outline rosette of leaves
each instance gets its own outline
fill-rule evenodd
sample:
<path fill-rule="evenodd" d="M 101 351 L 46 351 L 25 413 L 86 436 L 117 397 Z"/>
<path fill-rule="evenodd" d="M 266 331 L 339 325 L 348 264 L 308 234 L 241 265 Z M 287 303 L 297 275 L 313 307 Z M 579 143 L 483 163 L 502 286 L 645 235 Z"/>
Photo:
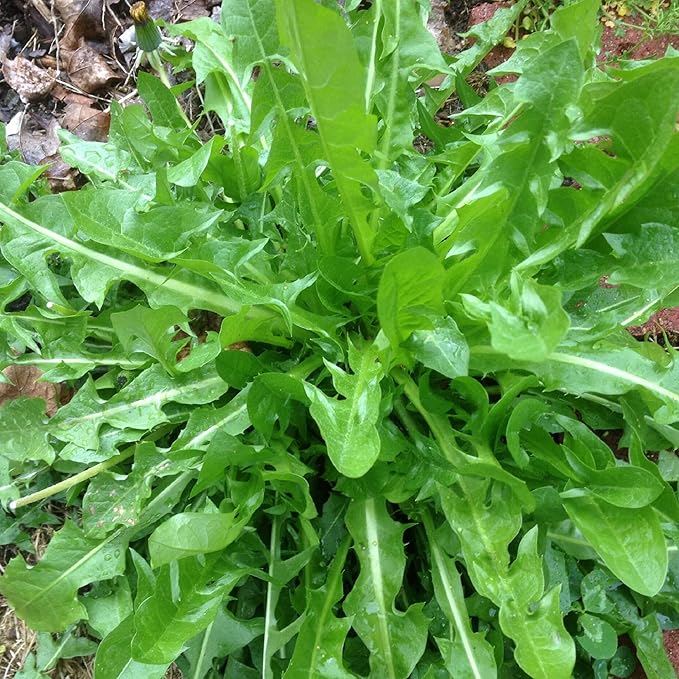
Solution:
<path fill-rule="evenodd" d="M 678 56 L 605 69 L 595 64 L 598 1 L 580 0 L 556 11 L 548 28 L 521 41 L 510 60 L 490 74 L 518 77 L 475 97 L 464 80 L 517 18 L 521 2 L 474 30 L 474 45 L 455 57 L 443 56 L 427 31 L 421 3 L 293 0 L 223 0 L 221 23 L 201 19 L 167 29 L 192 41 L 191 51 L 175 55 L 175 67 L 191 69 L 216 131 L 206 142 L 185 119 L 173 91 L 148 74 L 139 74 L 140 105 L 113 106 L 110 140 L 105 145 L 64 136 L 61 157 L 89 179 L 80 191 L 49 196 L 36 169 L 6 156 L 0 171 L 0 338 L 3 366 L 30 363 L 74 392 L 50 419 L 39 401 L 19 398 L 0 407 L 0 468 L 5 534 L 19 536 L 33 501 L 61 502 L 68 517 L 34 568 L 19 555 L 6 566 L 0 589 L 19 615 L 37 632 L 98 640 L 96 677 L 161 677 L 172 662 L 190 677 L 510 677 L 561 678 L 631 673 L 635 660 L 619 637 L 628 633 L 649 676 L 674 676 L 662 646 L 662 629 L 677 627 L 677 462 L 679 396 L 674 348 L 634 340 L 624 329 L 676 297 L 679 251 Z M 450 126 L 438 125 L 435 111 L 452 95 L 462 103 Z M 427 85 L 437 73 L 444 81 L 436 90 Z"/>

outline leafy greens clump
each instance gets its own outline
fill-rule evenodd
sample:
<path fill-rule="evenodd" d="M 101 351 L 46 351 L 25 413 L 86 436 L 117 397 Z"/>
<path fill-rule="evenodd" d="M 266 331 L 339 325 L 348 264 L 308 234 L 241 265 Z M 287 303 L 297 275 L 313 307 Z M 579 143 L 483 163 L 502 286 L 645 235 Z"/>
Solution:
<path fill-rule="evenodd" d="M 224 130 L 205 139 L 190 126 L 174 92 L 145 72 L 137 83 L 144 105 L 113 106 L 109 143 L 63 137 L 62 158 L 89 179 L 79 191 L 50 195 L 36 169 L 5 155 L 0 171 L 0 356 L 3 366 L 35 366 L 45 382 L 71 384 L 74 395 L 48 419 L 41 400 L 21 397 L 0 407 L 0 498 L 9 511 L 0 520 L 4 540 L 26 547 L 25 528 L 56 520 L 29 504 L 54 497 L 67 516 L 36 566 L 14 557 L 0 579 L 0 591 L 40 638 L 35 672 L 51 669 L 39 658 L 91 653 L 96 638 L 96 679 L 162 677 L 172 662 L 190 677 L 460 678 L 629 676 L 635 663 L 620 635 L 628 634 L 649 677 L 674 677 L 662 645 L 662 629 L 679 627 L 677 577 L 679 390 L 674 348 L 635 341 L 624 329 L 675 299 L 679 280 L 679 55 L 602 70 L 595 62 L 598 0 L 579 0 L 554 12 L 550 27 L 523 40 L 495 74 L 519 76 L 479 97 L 465 81 L 489 49 L 504 36 L 525 3 L 518 2 L 473 31 L 474 45 L 453 58 L 442 55 L 426 29 L 424 4 L 413 0 L 353 1 L 223 0 L 220 24 L 204 18 L 167 28 L 193 42 L 192 50 L 172 56 L 176 70 L 192 70 L 208 113 Z M 461 107 L 450 126 L 439 125 L 435 113 L 455 91 Z M 612 449 L 602 432 L 620 433 Z"/>

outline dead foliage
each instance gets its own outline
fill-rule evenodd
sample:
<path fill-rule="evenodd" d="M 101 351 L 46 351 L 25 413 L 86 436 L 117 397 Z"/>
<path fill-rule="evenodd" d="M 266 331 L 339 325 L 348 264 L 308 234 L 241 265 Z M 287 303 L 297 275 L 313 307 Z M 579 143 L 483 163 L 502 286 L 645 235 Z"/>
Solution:
<path fill-rule="evenodd" d="M 60 402 L 62 388 L 60 384 L 38 381 L 43 373 L 36 366 L 24 365 L 13 365 L 4 369 L 3 374 L 11 383 L 0 383 L 0 405 L 6 401 L 12 400 L 23 397 L 34 398 L 40 398 L 45 401 L 46 413 L 51 416 L 56 412 Z"/>

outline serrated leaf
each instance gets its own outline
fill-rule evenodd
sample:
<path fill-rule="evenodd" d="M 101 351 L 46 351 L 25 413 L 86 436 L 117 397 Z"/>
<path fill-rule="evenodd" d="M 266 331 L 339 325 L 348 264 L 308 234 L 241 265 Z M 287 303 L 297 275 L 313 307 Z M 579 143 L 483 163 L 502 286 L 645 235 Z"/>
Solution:
<path fill-rule="evenodd" d="M 385 371 L 377 359 L 377 350 L 374 345 L 359 349 L 350 344 L 349 353 L 349 364 L 355 374 L 348 374 L 338 366 L 326 362 L 326 366 L 331 373 L 335 389 L 344 398 L 340 400 L 328 397 L 320 388 L 305 383 L 305 391 L 311 401 L 310 412 L 320 429 L 327 446 L 330 459 L 339 472 L 350 477 L 359 477 L 366 473 L 376 461 L 380 451 L 380 443 L 376 424 L 379 418 L 380 382 Z"/>
<path fill-rule="evenodd" d="M 311 679 L 315 677 L 330 679 L 349 679 L 357 676 L 345 668 L 342 655 L 346 636 L 351 627 L 352 618 L 337 618 L 333 613 L 333 608 L 343 596 L 341 577 L 348 549 L 348 540 L 337 552 L 329 570 L 325 584 L 309 593 L 309 602 L 305 619 L 299 631 L 294 653 L 284 674 L 284 679 Z"/>
<path fill-rule="evenodd" d="M 58 632 L 86 617 L 86 610 L 77 598 L 78 589 L 92 582 L 111 578 L 124 573 L 126 541 L 122 535 L 115 534 L 104 540 L 86 538 L 82 531 L 68 520 L 61 530 L 54 535 L 44 555 L 36 567 L 29 567 L 21 556 L 17 556 L 9 563 L 0 579 L 0 590 L 17 612 L 36 631 Z"/>
<path fill-rule="evenodd" d="M 355 548 L 361 567 L 361 572 L 343 605 L 344 612 L 354 617 L 352 625 L 363 642 L 371 652 L 370 660 L 372 676 L 392 679 L 407 679 L 425 650 L 428 625 L 420 604 L 413 604 L 404 613 L 395 608 L 395 597 L 401 587 L 405 565 L 403 549 L 403 527 L 391 519 L 383 500 L 371 498 L 352 502 L 347 510 L 346 525 L 355 543 Z"/>
<path fill-rule="evenodd" d="M 375 234 L 366 216 L 373 205 L 362 193 L 364 187 L 376 188 L 376 174 L 358 152 L 371 153 L 376 143 L 376 119 L 365 112 L 364 93 L 366 74 L 360 62 L 348 27 L 336 13 L 310 0 L 277 0 L 277 19 L 282 42 L 291 50 L 292 58 L 300 73 L 308 101 L 317 124 L 323 147 L 324 158 L 330 166 L 362 257 L 369 263 L 372 259 L 371 245 Z"/>

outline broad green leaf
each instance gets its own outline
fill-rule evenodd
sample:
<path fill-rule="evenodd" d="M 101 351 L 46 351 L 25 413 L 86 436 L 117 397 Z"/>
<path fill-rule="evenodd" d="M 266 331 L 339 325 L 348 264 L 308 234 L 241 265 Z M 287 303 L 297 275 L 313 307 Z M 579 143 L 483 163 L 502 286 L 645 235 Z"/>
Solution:
<path fill-rule="evenodd" d="M 202 679 L 212 668 L 212 660 L 230 656 L 242 648 L 246 647 L 255 639 L 261 636 L 263 632 L 263 626 L 261 618 L 257 618 L 250 620 L 241 620 L 236 618 L 222 606 L 213 621 L 202 634 L 195 637 L 188 642 L 188 648 L 183 654 L 190 666 L 190 672 L 184 672 L 184 676 L 189 676 L 193 679 Z"/>
<path fill-rule="evenodd" d="M 127 477 L 104 471 L 97 475 L 90 483 L 83 499 L 83 526 L 87 537 L 103 537 L 119 526 L 130 527 L 136 524 L 143 502 L 151 493 L 150 484 L 145 483 L 145 477 L 131 474 Z"/>
<path fill-rule="evenodd" d="M 127 354 L 142 353 L 159 361 L 166 371 L 172 374 L 175 370 L 177 352 L 185 345 L 188 340 L 176 340 L 175 336 L 177 332 L 176 328 L 181 328 L 186 332 L 190 331 L 187 318 L 180 310 L 175 307 L 167 306 L 151 309 L 138 305 L 131 309 L 111 314 L 111 324 Z"/>
<path fill-rule="evenodd" d="M 115 584 L 112 592 L 102 596 L 86 596 L 81 599 L 87 611 L 87 623 L 102 640 L 112 632 L 126 619 L 131 615 L 133 606 L 130 589 L 127 579 L 119 578 Z"/>
<path fill-rule="evenodd" d="M 332 376 L 334 386 L 342 400 L 329 397 L 320 388 L 305 383 L 305 391 L 311 402 L 310 412 L 320 429 L 327 446 L 329 457 L 339 472 L 350 477 L 361 477 L 373 466 L 380 452 L 380 442 L 376 425 L 379 417 L 379 407 L 381 395 L 380 382 L 384 374 L 384 369 L 377 359 L 377 348 L 373 345 L 359 348 L 349 344 L 349 364 L 354 374 L 348 373 L 338 366 L 325 361 L 326 366 Z"/>
<path fill-rule="evenodd" d="M 606 502 L 618 507 L 639 508 L 651 504 L 665 490 L 665 485 L 658 478 L 648 471 L 638 467 L 628 466 L 621 466 L 600 471 L 590 470 L 586 474 L 587 486 L 590 492 Z"/>
<path fill-rule="evenodd" d="M 193 203 L 184 201 L 169 205 L 158 205 L 142 212 L 137 209 L 139 194 L 125 189 L 106 189 L 100 188 L 93 191 L 70 192 L 64 196 L 64 201 L 71 216 L 83 233 L 96 242 L 156 262 L 175 258 L 189 246 L 191 237 L 210 228 L 220 216 L 220 211 L 198 207 Z M 192 170 L 184 168 L 179 164 L 168 173 L 179 183 L 189 179 Z M 186 163 L 194 162 L 191 158 Z"/>
<path fill-rule="evenodd" d="M 417 330 L 412 334 L 410 340 L 405 346 L 419 362 L 449 378 L 454 379 L 468 374 L 469 348 L 465 337 L 452 317 L 447 316 L 432 320 L 432 329 Z"/>
<path fill-rule="evenodd" d="M 492 488 L 492 505 L 485 500 L 488 490 L 488 482 L 463 479 L 457 482 L 461 492 L 457 493 L 439 486 L 443 510 L 449 523 L 460 539 L 468 573 L 476 589 L 489 598 L 500 608 L 499 620 L 504 633 L 516 643 L 515 657 L 520 666 L 531 676 L 547 679 L 551 677 L 570 678 L 575 660 L 575 646 L 564 626 L 559 604 L 559 587 L 545 593 L 542 558 L 537 551 L 537 532 L 535 528 L 525 534 L 520 543 L 516 558 L 510 566 L 508 546 L 518 531 L 521 521 L 520 511 L 514 499 L 512 505 L 506 503 L 502 514 L 495 509 L 504 498 L 512 499 L 497 481 Z"/>
<path fill-rule="evenodd" d="M 594 658 L 601 658 L 605 659 L 613 657 L 618 646 L 618 638 L 617 633 L 613 627 L 607 622 L 599 617 L 584 613 L 579 617 L 578 621 L 583 633 L 576 638 L 582 647 Z"/>
<path fill-rule="evenodd" d="M 346 524 L 355 544 L 355 550 L 361 566 L 360 574 L 343 605 L 344 612 L 353 617 L 352 625 L 370 653 L 371 676 L 389 679 L 407 679 L 425 650 L 428 625 L 422 610 L 422 604 L 412 604 L 405 612 L 395 609 L 395 598 L 402 585 L 405 562 L 403 550 L 403 527 L 390 518 L 383 499 L 372 498 L 365 500 L 353 500 L 347 511 Z"/>
<path fill-rule="evenodd" d="M 610 244 L 617 261 L 610 278 L 611 284 L 629 284 L 641 288 L 652 288 L 671 285 L 675 282 L 672 273 L 679 259 L 679 238 L 674 227 L 659 223 L 644 223 L 635 233 L 605 234 L 606 241 Z"/>
<path fill-rule="evenodd" d="M 144 371 L 108 401 L 99 398 L 93 383 L 88 381 L 69 403 L 60 409 L 50 422 L 50 433 L 62 440 L 97 449 L 99 428 L 105 423 L 121 429 L 126 428 L 144 430 L 168 421 L 162 407 L 171 402 L 190 404 L 201 404 L 210 402 L 227 391 L 228 387 L 216 373 L 213 366 L 207 366 L 191 373 L 180 374 L 175 378 L 168 376 L 160 365 L 156 364 Z"/>
<path fill-rule="evenodd" d="M 59 632 L 86 617 L 86 610 L 77 598 L 79 588 L 96 581 L 112 578 L 124 572 L 126 544 L 125 538 L 117 533 L 104 540 L 86 538 L 82 531 L 68 520 L 61 530 L 54 535 L 43 557 L 35 567 L 28 566 L 22 556 L 17 556 L 9 563 L 0 579 L 0 590 L 21 617 L 36 631 Z"/>
<path fill-rule="evenodd" d="M 192 187 L 197 185 L 211 158 L 215 144 L 215 137 L 208 142 L 201 146 L 193 155 L 169 169 L 167 175 L 168 181 L 178 186 L 185 187 Z M 175 208 L 176 204 L 171 207 Z"/>
<path fill-rule="evenodd" d="M 527 0 L 520 0 L 509 7 L 499 7 L 490 20 L 473 26 L 469 30 L 464 36 L 474 38 L 473 44 L 456 56 L 453 65 L 454 70 L 464 76 L 468 75 L 484 58 L 489 51 L 496 45 L 501 42 L 511 28 L 518 19 L 527 3 Z"/>
<path fill-rule="evenodd" d="M 224 406 L 217 408 L 209 406 L 193 409 L 186 425 L 172 445 L 171 451 L 180 451 L 184 449 L 202 449 L 208 446 L 214 437 L 220 432 L 235 436 L 244 432 L 251 424 L 247 407 L 247 399 L 250 387 L 248 386 L 240 392 Z"/>
<path fill-rule="evenodd" d="M 198 84 L 205 82 L 205 109 L 214 111 L 221 117 L 225 127 L 234 128 L 237 133 L 247 133 L 249 129 L 251 98 L 234 69 L 233 60 L 233 43 L 221 25 L 206 17 L 187 22 L 168 26 L 169 33 L 176 35 L 184 35 L 195 42 L 195 47 L 192 53 L 192 63 Z"/>
<path fill-rule="evenodd" d="M 15 160 L 11 160 L 4 163 L 0 168 L 0 184 L 2 188 L 0 191 L 0 200 L 9 204 L 17 202 L 29 188 L 33 183 L 46 169 L 41 166 L 33 166 L 25 164 Z"/>
<path fill-rule="evenodd" d="M 413 134 L 416 106 L 416 90 L 428 73 L 436 71 L 445 73 L 448 69 L 433 36 L 427 29 L 415 3 L 397 0 L 378 4 L 382 12 L 381 30 L 379 34 L 381 39 L 381 48 L 376 44 L 380 17 L 375 17 L 366 88 L 366 109 L 370 111 L 374 88 L 377 93 L 375 98 L 383 123 L 378 144 L 380 155 L 380 166 L 384 170 L 399 153 L 412 147 Z"/>
<path fill-rule="evenodd" d="M 217 579 L 221 571 L 213 572 L 214 560 L 200 562 L 195 558 L 191 557 L 163 566 L 157 576 L 153 591 L 136 607 L 134 615 L 134 633 L 131 643 L 132 658 L 139 662 L 154 664 L 170 663 L 178 657 L 188 640 L 206 629 L 216 616 L 223 597 L 242 575 L 248 572 L 246 568 L 233 567 L 228 563 L 221 579 Z"/>
<path fill-rule="evenodd" d="M 470 295 L 463 295 L 463 302 L 468 313 L 474 318 L 482 318 L 487 322 L 493 348 L 519 361 L 523 360 L 538 361 L 544 360 L 558 345 L 568 330 L 569 319 L 561 306 L 561 293 L 557 288 L 540 285 L 529 279 L 524 281 L 514 275 L 511 280 L 511 296 L 506 305 L 495 302 L 485 303 Z"/>
<path fill-rule="evenodd" d="M 135 632 L 133 615 L 130 615 L 103 639 L 97 651 L 94 668 L 97 679 L 161 679 L 165 674 L 170 662 L 159 664 L 149 664 L 138 662 L 131 657 L 131 643 Z"/>
<path fill-rule="evenodd" d="M 47 438 L 47 417 L 45 413 L 45 402 L 38 398 L 20 398 L 14 400 L 6 401 L 0 408 L 0 429 L 3 434 L 0 443 L 0 454 L 20 467 L 22 463 L 37 460 L 41 460 L 49 464 L 54 460 L 55 453 Z"/>
<path fill-rule="evenodd" d="M 596 551 L 606 566 L 630 588 L 646 596 L 654 596 L 663 585 L 667 572 L 668 560 L 666 543 L 657 514 L 649 507 L 630 509 L 614 506 L 595 497 L 563 498 L 563 504 L 571 519 Z"/>
<path fill-rule="evenodd" d="M 377 297 L 377 312 L 382 328 L 392 344 L 396 346 L 407 339 L 414 331 L 432 329 L 433 323 L 429 316 L 440 316 L 443 311 L 443 284 L 444 272 L 442 264 L 436 255 L 422 247 L 417 247 L 398 254 L 387 263 L 381 277 Z"/>
<path fill-rule="evenodd" d="M 643 668 L 648 676 L 660 679 L 674 679 L 676 671 L 669 659 L 663 643 L 663 633 L 656 615 L 650 614 L 638 620 L 636 625 L 629 630 Z"/>
<path fill-rule="evenodd" d="M 155 125 L 178 129 L 186 128 L 187 123 L 181 112 L 179 104 L 173 93 L 165 86 L 161 80 L 144 71 L 139 71 L 137 79 L 137 86 L 139 94 L 149 108 Z"/>
<path fill-rule="evenodd" d="M 583 102 L 587 109 L 578 129 L 578 136 L 587 140 L 603 132 L 611 137 L 615 155 L 626 162 L 626 170 L 606 193 L 571 221 L 564 233 L 530 255 L 519 265 L 521 270 L 549 260 L 572 245 L 582 246 L 602 223 L 616 213 L 625 213 L 665 170 L 664 152 L 670 144 L 679 104 L 677 84 L 679 80 L 679 58 L 671 57 L 644 66 L 633 71 L 633 77 L 627 80 L 607 83 L 591 83 L 583 92 Z M 624 110 L 627 115 L 618 115 Z"/>
<path fill-rule="evenodd" d="M 153 568 L 159 567 L 174 560 L 200 554 L 221 551 L 239 537 L 244 525 L 262 501 L 262 496 L 257 492 L 236 511 L 228 513 L 205 513 L 187 512 L 175 514 L 159 526 L 149 538 L 149 548 Z"/>
<path fill-rule="evenodd" d="M 579 394 L 590 392 L 609 395 L 626 393 L 634 389 L 640 389 L 657 399 L 657 404 L 665 404 L 655 410 L 656 417 L 660 422 L 669 423 L 676 421 L 679 416 L 679 394 L 674 387 L 676 381 L 674 376 L 676 368 L 674 362 L 667 366 L 661 365 L 638 352 L 635 347 L 623 347 L 607 346 L 601 343 L 597 350 L 583 348 L 576 352 L 559 351 L 553 352 L 549 357 L 536 371 L 548 387 L 564 386 L 570 393 Z"/>
<path fill-rule="evenodd" d="M 128 257 L 115 253 L 111 255 L 98 249 L 83 245 L 70 234 L 63 234 L 60 227 L 50 228 L 25 217 L 0 202 L 0 218 L 4 223 L 0 248 L 6 257 L 10 243 L 16 258 L 12 256 L 12 264 L 30 280 L 35 281 L 35 287 L 52 301 L 65 302 L 46 265 L 44 254 L 50 248 L 65 252 L 75 268 L 72 273 L 76 287 L 87 301 L 96 301 L 100 306 L 112 282 L 120 278 L 126 278 L 145 288 L 151 299 L 160 299 L 162 304 L 171 302 L 183 309 L 199 307 L 230 315 L 240 310 L 240 304 L 232 301 L 214 286 L 205 281 L 196 284 L 194 277 L 182 275 L 168 278 L 167 269 L 162 273 L 136 263 Z M 63 204 L 57 196 L 57 201 L 37 201 L 30 207 L 42 218 L 49 218 L 62 225 L 70 221 L 57 206 Z M 19 245 L 26 250 L 21 252 Z"/>
<path fill-rule="evenodd" d="M 582 61 L 587 67 L 594 56 L 594 48 L 596 44 L 596 36 L 599 28 L 597 18 L 600 7 L 597 0 L 580 0 L 569 5 L 559 7 L 550 18 L 551 25 L 555 32 L 564 40 L 575 37 Z"/>

